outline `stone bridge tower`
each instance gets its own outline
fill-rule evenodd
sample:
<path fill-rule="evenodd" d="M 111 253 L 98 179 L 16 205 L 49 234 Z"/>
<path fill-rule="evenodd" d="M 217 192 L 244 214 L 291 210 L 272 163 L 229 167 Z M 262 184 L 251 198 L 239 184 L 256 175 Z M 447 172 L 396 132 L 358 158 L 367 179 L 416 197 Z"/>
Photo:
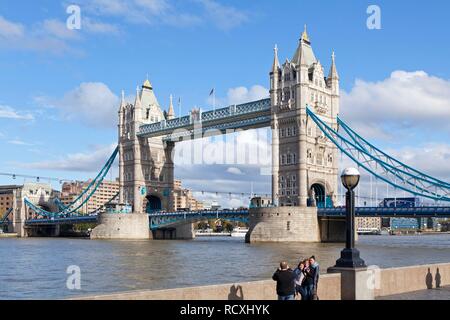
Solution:
<path fill-rule="evenodd" d="M 119 113 L 119 124 L 118 128 L 119 142 L 119 170 L 120 192 L 120 203 L 131 204 L 134 212 L 139 213 L 162 209 L 173 210 L 174 165 L 172 159 L 172 154 L 174 146 L 174 142 L 163 142 L 162 137 L 152 138 L 143 138 L 138 135 L 141 125 L 154 123 L 175 117 L 171 98 L 168 113 L 163 112 L 156 98 L 150 81 L 146 80 L 141 88 L 137 88 L 136 96 L 134 104 L 126 104 L 123 92 Z"/>
<path fill-rule="evenodd" d="M 337 116 L 339 112 L 339 78 L 336 67 L 333 52 L 329 75 L 325 77 L 323 66 L 314 54 L 306 27 L 299 41 L 298 47 L 291 61 L 287 60 L 280 66 L 276 46 L 272 69 L 270 73 L 270 95 L 272 103 L 273 175 L 272 187 L 273 199 L 278 206 L 318 206 L 331 205 L 337 199 L 338 168 L 337 149 L 332 142 L 325 138 L 324 134 L 306 114 L 307 104 L 318 115 L 322 117 L 332 128 L 337 129 Z"/>
<path fill-rule="evenodd" d="M 326 78 L 323 67 L 315 55 L 305 27 L 293 58 L 280 65 L 278 58 L 278 50 L 276 46 L 272 69 L 270 73 L 271 122 L 272 134 L 272 196 L 275 207 L 250 208 L 249 231 L 246 235 L 246 242 L 274 242 L 297 241 L 306 242 L 341 241 L 345 235 L 345 221 L 320 219 L 317 214 L 317 207 L 330 206 L 336 201 L 338 176 L 337 148 L 323 135 L 321 131 L 307 115 L 306 108 L 310 108 L 333 128 L 337 129 L 337 116 L 339 112 L 339 80 L 333 52 L 329 74 Z"/>

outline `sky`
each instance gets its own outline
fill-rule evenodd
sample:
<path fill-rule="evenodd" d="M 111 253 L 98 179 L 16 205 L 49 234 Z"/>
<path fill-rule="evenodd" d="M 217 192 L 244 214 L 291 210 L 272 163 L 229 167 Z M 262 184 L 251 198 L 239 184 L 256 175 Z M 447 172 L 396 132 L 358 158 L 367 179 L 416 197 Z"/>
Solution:
<path fill-rule="evenodd" d="M 139 85 L 148 77 L 163 108 L 167 108 L 172 93 L 176 102 L 181 97 L 181 107 L 175 106 L 175 114 L 186 114 L 196 105 L 205 110 L 212 109 L 211 88 L 215 88 L 217 105 L 222 106 L 267 97 L 274 44 L 278 46 L 281 63 L 292 58 L 305 23 L 315 52 L 327 72 L 331 61 L 331 52 L 335 51 L 341 86 L 341 117 L 360 133 L 378 146 L 411 165 L 441 179 L 450 180 L 450 65 L 449 25 L 446 21 L 450 6 L 449 1 L 334 1 L 330 0 L 304 1 L 135 0 L 17 1 L 0 0 L 0 172 L 83 180 L 93 177 L 107 159 L 117 143 L 117 113 L 122 89 L 131 102 Z M 183 185 L 196 191 L 203 190 L 270 193 L 270 176 L 262 174 L 257 165 L 183 165 L 176 165 L 176 177 L 182 179 Z M 237 206 L 248 202 L 247 198 L 196 193 L 203 200 L 217 199 L 223 206 Z M 255 134 L 262 137 L 263 150 L 269 149 L 270 133 L 264 129 L 237 135 L 239 143 L 251 143 Z M 67 21 L 72 15 L 66 11 L 72 4 L 80 7 L 81 29 L 68 30 Z M 381 29 L 368 29 L 369 5 L 377 5 L 380 10 Z M 0 176 L 0 184 L 22 183 L 24 181 Z M 107 178 L 115 178 L 116 169 Z"/>

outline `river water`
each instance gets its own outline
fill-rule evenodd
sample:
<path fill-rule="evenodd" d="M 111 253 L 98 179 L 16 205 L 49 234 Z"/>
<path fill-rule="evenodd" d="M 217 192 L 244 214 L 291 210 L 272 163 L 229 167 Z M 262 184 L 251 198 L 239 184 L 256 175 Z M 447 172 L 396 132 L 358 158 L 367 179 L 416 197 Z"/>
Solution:
<path fill-rule="evenodd" d="M 210 238 L 202 237 L 191 241 L 97 241 L 81 239 L 49 238 L 0 239 L 0 299 L 57 299 L 80 295 L 84 295 L 141 289 L 158 289 L 270 279 L 280 260 L 287 260 L 292 266 L 300 259 L 314 254 L 321 265 L 321 271 L 326 273 L 326 268 L 333 265 L 342 248 L 342 244 L 327 244 L 323 243 L 305 244 L 292 243 L 246 244 L 243 239 L 227 237 L 221 238 Z M 402 266 L 431 263 L 450 262 L 450 234 L 433 235 L 393 236 L 361 236 L 357 245 L 366 264 L 383 267 Z M 68 290 L 66 284 L 68 275 L 65 270 L 72 265 L 80 266 L 81 274 L 81 290 Z"/>

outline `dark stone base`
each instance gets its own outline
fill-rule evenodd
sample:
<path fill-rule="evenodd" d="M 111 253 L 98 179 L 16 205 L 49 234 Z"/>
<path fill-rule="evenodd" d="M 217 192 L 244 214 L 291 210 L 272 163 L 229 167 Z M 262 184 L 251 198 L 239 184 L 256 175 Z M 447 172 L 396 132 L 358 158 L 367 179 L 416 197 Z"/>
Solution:
<path fill-rule="evenodd" d="M 336 266 L 335 264 L 334 268 L 354 268 L 352 269 L 361 268 L 365 268 L 367 267 L 363 259 L 360 258 L 360 252 L 356 248 L 350 249 L 345 248 L 341 252 L 341 256 L 336 262 Z"/>

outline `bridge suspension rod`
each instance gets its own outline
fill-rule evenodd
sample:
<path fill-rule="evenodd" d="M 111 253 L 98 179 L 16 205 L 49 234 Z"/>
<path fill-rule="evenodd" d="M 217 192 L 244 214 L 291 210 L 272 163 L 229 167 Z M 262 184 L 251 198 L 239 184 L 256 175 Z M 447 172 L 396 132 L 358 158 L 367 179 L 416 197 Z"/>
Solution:
<path fill-rule="evenodd" d="M 443 193 L 439 194 L 436 190 L 429 190 L 433 187 L 437 187 L 434 185 L 425 187 L 416 183 L 410 181 L 399 174 L 399 170 L 395 167 L 375 157 L 368 151 L 345 138 L 329 126 L 308 108 L 307 109 L 307 113 L 329 140 L 333 142 L 338 148 L 358 165 L 362 167 L 370 173 L 385 182 L 396 188 L 398 188 L 407 192 L 435 200 L 450 201 L 448 189 L 444 188 Z M 412 190 L 402 185 L 398 184 L 396 180 L 392 181 L 388 174 L 399 177 L 402 182 L 410 185 L 415 188 Z M 375 171 L 379 164 L 384 170 L 384 176 Z"/>
<path fill-rule="evenodd" d="M 411 176 L 430 183 L 431 184 L 446 188 L 450 188 L 450 183 L 441 180 L 424 173 L 409 166 L 389 155 L 373 145 L 356 132 L 351 128 L 342 120 L 338 116 L 338 123 L 355 143 L 369 152 L 372 151 L 372 154 L 379 159 L 384 158 L 384 162 L 389 162 L 399 170 L 402 172 Z"/>
<path fill-rule="evenodd" d="M 67 209 L 62 210 L 59 212 L 50 212 L 38 207 L 31 202 L 25 198 L 24 201 L 27 206 L 38 214 L 45 217 L 52 217 L 64 215 L 69 215 L 79 210 L 84 204 L 88 202 L 93 195 L 101 184 L 104 178 L 110 169 L 118 153 L 118 148 L 117 146 L 113 153 L 106 163 L 97 176 L 88 186 L 71 204 L 66 207 Z M 89 194 L 85 197 L 81 203 L 77 205 L 77 202 L 89 192 Z M 75 206 L 75 209 L 70 207 Z"/>

